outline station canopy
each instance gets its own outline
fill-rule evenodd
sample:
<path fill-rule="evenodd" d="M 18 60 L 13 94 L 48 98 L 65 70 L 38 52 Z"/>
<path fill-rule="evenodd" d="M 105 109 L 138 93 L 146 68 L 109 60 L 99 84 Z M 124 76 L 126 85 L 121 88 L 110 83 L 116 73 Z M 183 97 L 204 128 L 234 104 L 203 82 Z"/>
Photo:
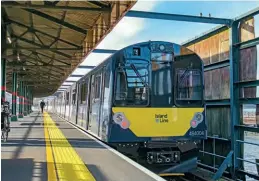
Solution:
<path fill-rule="evenodd" d="M 133 1 L 65 1 L 1 1 L 2 17 L 2 30 L 5 29 L 6 41 L 2 42 L 3 51 L 1 56 L 7 60 L 7 90 L 11 90 L 12 86 L 12 72 L 18 72 L 18 81 L 23 81 L 26 86 L 31 86 L 35 97 L 42 97 L 54 94 L 62 84 L 77 67 L 91 52 L 113 28 L 125 14 L 137 2 Z"/>

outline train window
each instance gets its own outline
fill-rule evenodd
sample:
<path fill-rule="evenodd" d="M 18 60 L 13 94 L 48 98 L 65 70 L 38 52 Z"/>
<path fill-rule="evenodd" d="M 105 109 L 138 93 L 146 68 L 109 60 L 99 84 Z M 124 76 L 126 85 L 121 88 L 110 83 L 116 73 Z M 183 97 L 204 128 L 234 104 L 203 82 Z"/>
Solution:
<path fill-rule="evenodd" d="M 171 107 L 172 105 L 172 63 L 174 58 L 173 53 L 155 52 L 157 53 L 152 52 L 154 53 L 151 53 L 152 73 L 152 90 L 151 105 L 154 107 Z"/>
<path fill-rule="evenodd" d="M 201 104 L 203 99 L 203 93 L 202 76 L 201 71 L 197 69 L 176 69 L 176 104 L 180 105 Z"/>
<path fill-rule="evenodd" d="M 152 53 L 151 56 L 151 61 L 162 62 L 169 62 L 173 61 L 173 54 L 171 53 Z"/>
<path fill-rule="evenodd" d="M 135 60 L 129 59 L 131 60 L 126 60 L 124 65 L 118 65 L 118 68 L 116 69 L 115 88 L 115 102 L 114 100 L 115 105 L 125 106 L 136 105 L 147 106 L 149 101 L 148 99 L 149 89 L 149 62 L 148 62 L 144 60 Z"/>
<path fill-rule="evenodd" d="M 74 88 L 72 96 L 72 104 L 75 105 L 76 103 L 76 90 Z"/>
<path fill-rule="evenodd" d="M 99 75 L 95 77 L 95 85 L 94 89 L 95 93 L 94 95 L 95 97 L 93 98 L 98 99 L 99 99 L 101 94 L 100 90 L 101 92 L 101 76 Z"/>
<path fill-rule="evenodd" d="M 70 104 L 69 103 L 69 92 L 66 92 L 66 105 Z"/>
<path fill-rule="evenodd" d="M 86 103 L 87 89 L 88 85 L 87 87 L 88 80 L 87 82 L 83 82 L 80 86 L 81 87 L 80 90 L 81 94 L 80 92 L 80 104 L 85 104 Z"/>
<path fill-rule="evenodd" d="M 88 79 L 87 79 L 84 84 L 84 97 L 83 102 L 85 105 L 87 97 L 88 93 Z"/>

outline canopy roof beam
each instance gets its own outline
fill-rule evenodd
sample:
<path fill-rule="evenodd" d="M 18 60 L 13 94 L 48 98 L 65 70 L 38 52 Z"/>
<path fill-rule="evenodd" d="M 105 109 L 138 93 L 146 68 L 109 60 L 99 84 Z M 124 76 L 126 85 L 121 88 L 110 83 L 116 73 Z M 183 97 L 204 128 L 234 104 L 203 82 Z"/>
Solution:
<path fill-rule="evenodd" d="M 11 46 L 7 46 L 6 49 L 10 49 L 23 50 L 46 50 L 53 51 L 57 50 L 64 51 L 72 51 L 81 50 L 81 48 L 56 48 L 40 47 L 22 47 L 16 46 L 18 47 L 13 47 L 10 45 Z M 21 37 L 18 37 L 19 40 Z"/>
<path fill-rule="evenodd" d="M 66 27 L 78 32 L 83 34 L 85 35 L 87 34 L 87 30 L 81 28 L 77 26 L 71 24 L 65 21 L 63 21 L 57 18 L 51 16 L 42 12 L 36 10 L 30 9 L 24 9 L 27 11 L 40 17 L 44 18 L 57 24 L 59 24 Z"/>
<path fill-rule="evenodd" d="M 15 4 L 9 1 L 2 1 L 2 7 L 9 8 L 18 8 L 35 9 L 42 9 L 51 10 L 55 10 L 76 11 L 86 11 L 103 12 L 111 12 L 111 8 L 107 7 L 95 8 L 89 7 L 85 7 L 67 6 L 62 6 L 44 5 L 38 5 L 20 4 Z"/>
<path fill-rule="evenodd" d="M 34 42 L 30 40 L 20 37 L 20 38 L 17 36 L 13 34 L 12 36 L 19 39 L 20 40 L 33 45 L 38 46 L 38 48 L 42 48 L 46 50 L 46 48 L 50 49 L 48 47 L 44 46 L 43 46 L 40 44 Z M 63 56 L 67 58 L 71 58 L 71 56 L 62 52 L 60 52 L 56 50 L 49 50 L 51 51 L 58 54 Z"/>
<path fill-rule="evenodd" d="M 85 35 L 87 34 L 87 30 L 85 30 L 79 27 L 69 23 L 61 20 L 57 18 L 44 13 L 33 9 L 29 9 L 23 8 L 24 10 L 28 12 L 36 15 L 40 17 L 44 18 L 57 24 L 60 24 L 75 31 L 79 32 Z M 20 5 L 19 3 L 15 2 L 8 2 L 11 3 L 14 5 Z"/>
<path fill-rule="evenodd" d="M 47 65 L 47 63 L 39 59 L 39 58 L 37 55 L 38 59 L 34 58 L 24 54 L 19 54 L 22 56 L 26 57 L 27 58 L 35 61 L 34 64 L 35 65 L 37 65 L 37 62 L 39 62 L 43 64 L 43 65 Z M 59 69 L 57 70 L 60 71 L 64 72 L 64 69 L 60 68 L 63 66 L 59 67 L 61 66 L 58 67 L 54 66 L 53 68 Z M 72 64 L 66 64 L 70 66 Z M 37 53 L 36 51 L 35 53 Z M 28 61 L 27 59 L 26 61 Z M 41 64 L 40 66 L 42 66 Z"/>
<path fill-rule="evenodd" d="M 42 31 L 38 30 L 34 28 L 32 28 L 19 22 L 13 21 L 15 20 L 8 19 L 8 22 L 11 23 L 15 24 L 19 26 L 24 27 L 28 29 L 28 32 L 37 33 L 35 32 L 41 33 L 41 34 L 49 37 L 54 39 L 58 41 L 60 41 L 69 45 L 79 48 L 81 48 L 81 46 L 79 46 L 76 44 L 70 42 L 66 40 L 61 39 L 54 36 L 46 33 Z"/>
<path fill-rule="evenodd" d="M 71 65 L 32 65 L 22 64 L 12 63 L 8 63 L 7 66 L 12 67 L 58 67 L 67 68 L 71 68 Z"/>
<path fill-rule="evenodd" d="M 199 16 L 183 15 L 178 14 L 160 13 L 153 12 L 137 11 L 132 11 L 134 10 L 127 12 L 126 17 L 130 17 L 143 18 L 151 19 L 170 20 L 179 21 L 194 22 L 203 23 L 218 24 L 222 24 L 230 26 L 233 22 L 233 20 L 229 19 L 220 18 L 206 17 Z"/>
<path fill-rule="evenodd" d="M 92 4 L 101 8 L 109 8 L 109 6 L 102 3 L 98 1 L 87 1 L 88 3 Z"/>

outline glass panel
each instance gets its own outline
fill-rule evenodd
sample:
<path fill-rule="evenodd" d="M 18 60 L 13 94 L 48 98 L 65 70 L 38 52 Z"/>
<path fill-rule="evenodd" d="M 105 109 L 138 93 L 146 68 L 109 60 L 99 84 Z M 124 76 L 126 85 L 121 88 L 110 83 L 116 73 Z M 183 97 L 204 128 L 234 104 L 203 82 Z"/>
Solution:
<path fill-rule="evenodd" d="M 258 175 L 256 165 L 252 163 L 248 163 L 251 162 L 256 162 L 256 158 L 257 159 L 259 164 L 259 146 L 251 144 L 248 144 L 251 143 L 259 144 L 259 133 L 255 133 L 246 131 L 244 133 L 244 141 L 249 143 L 245 143 L 243 144 L 244 154 L 244 160 L 250 161 L 248 162 L 244 161 L 244 170 L 247 172 Z M 254 180 L 248 177 L 247 177 L 247 181 L 251 181 Z"/>
<path fill-rule="evenodd" d="M 96 99 L 100 98 L 100 94 L 101 82 L 101 76 L 100 75 L 96 77 L 95 80 L 95 99 Z"/>
<path fill-rule="evenodd" d="M 84 93 L 85 89 L 85 84 L 83 81 L 80 85 L 80 95 L 79 93 L 80 97 L 80 104 L 83 104 L 84 99 L 85 95 L 84 97 L 85 91 Z"/>
<path fill-rule="evenodd" d="M 250 40 L 259 36 L 259 15 L 255 15 L 257 16 L 252 17 L 244 22 L 241 23 L 241 42 L 243 42 L 249 40 Z"/>
<path fill-rule="evenodd" d="M 70 104 L 69 103 L 69 92 L 66 92 L 66 105 Z"/>
<path fill-rule="evenodd" d="M 149 82 L 149 62 L 148 62 L 144 60 L 135 60 L 130 59 L 125 61 L 124 65 L 119 64 L 117 69 L 116 70 L 116 78 L 115 103 L 116 105 L 120 105 L 124 106 L 129 105 L 147 105 L 148 101 L 148 91 L 147 93 Z"/>
<path fill-rule="evenodd" d="M 178 69 L 176 70 L 177 82 L 177 92 L 176 97 L 177 103 L 184 104 L 189 104 L 194 103 L 197 101 L 201 101 L 202 99 L 202 84 L 201 79 L 202 81 L 201 72 L 198 70 Z M 181 102 L 183 101 L 187 101 L 185 103 Z"/>
<path fill-rule="evenodd" d="M 152 97 L 151 102 L 152 106 L 157 107 L 168 107 L 172 106 L 172 77 L 172 64 L 168 62 L 169 63 L 157 62 L 152 62 Z"/>
<path fill-rule="evenodd" d="M 75 105 L 76 103 L 76 89 L 73 90 L 72 99 L 72 104 Z"/>
<path fill-rule="evenodd" d="M 172 61 L 173 59 L 173 54 L 171 53 L 152 53 L 151 56 L 151 60 L 154 61 L 158 62 L 161 61 Z"/>
<path fill-rule="evenodd" d="M 151 105 L 155 107 L 171 107 L 172 105 L 172 68 L 173 54 L 171 53 L 164 53 L 158 52 L 160 53 L 153 53 L 151 54 L 152 68 L 152 94 Z"/>
<path fill-rule="evenodd" d="M 243 118 L 243 124 L 250 125 L 258 125 L 259 127 L 259 104 L 243 104 L 242 110 L 243 114 L 242 116 Z"/>
<path fill-rule="evenodd" d="M 240 98 L 259 98 L 259 86 L 256 86 L 252 87 L 245 87 L 240 89 Z"/>
<path fill-rule="evenodd" d="M 88 79 L 87 79 L 84 84 L 84 94 L 81 96 L 83 96 L 82 99 L 84 105 L 86 102 L 87 97 L 88 93 Z"/>

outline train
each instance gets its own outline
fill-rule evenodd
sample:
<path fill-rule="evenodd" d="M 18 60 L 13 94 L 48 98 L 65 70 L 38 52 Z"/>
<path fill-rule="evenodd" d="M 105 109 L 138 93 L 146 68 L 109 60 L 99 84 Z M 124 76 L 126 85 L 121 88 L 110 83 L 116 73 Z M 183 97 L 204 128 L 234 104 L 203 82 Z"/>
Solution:
<path fill-rule="evenodd" d="M 49 111 L 57 114 L 61 117 L 77 125 L 86 131 L 125 155 L 153 169 L 160 175 L 174 173 L 185 173 L 197 167 L 198 143 L 207 138 L 207 127 L 205 115 L 204 86 L 204 67 L 202 59 L 194 52 L 183 46 L 174 43 L 162 41 L 149 41 L 140 43 L 134 44 L 117 51 L 85 75 L 66 90 L 48 102 Z"/>

